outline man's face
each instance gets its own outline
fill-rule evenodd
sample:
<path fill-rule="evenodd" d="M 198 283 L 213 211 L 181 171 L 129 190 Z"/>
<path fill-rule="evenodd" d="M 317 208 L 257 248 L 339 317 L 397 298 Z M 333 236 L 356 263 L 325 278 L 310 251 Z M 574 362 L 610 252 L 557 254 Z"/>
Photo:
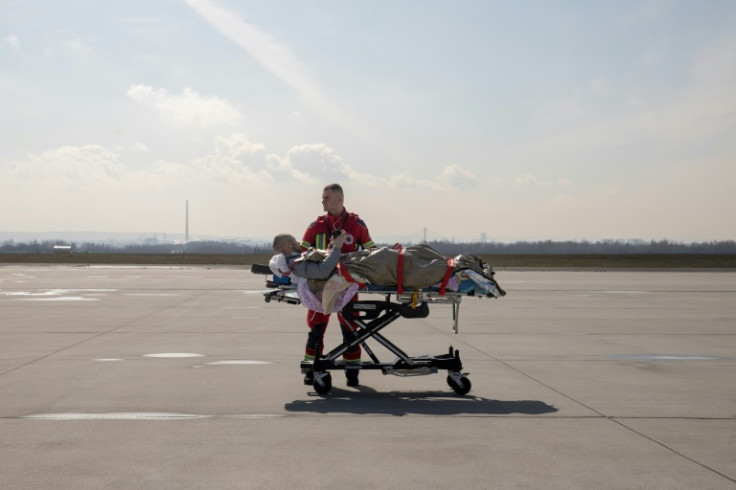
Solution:
<path fill-rule="evenodd" d="M 336 192 L 330 190 L 326 190 L 323 192 L 322 199 L 323 209 L 330 214 L 337 216 L 342 212 L 343 208 L 343 196 Z"/>

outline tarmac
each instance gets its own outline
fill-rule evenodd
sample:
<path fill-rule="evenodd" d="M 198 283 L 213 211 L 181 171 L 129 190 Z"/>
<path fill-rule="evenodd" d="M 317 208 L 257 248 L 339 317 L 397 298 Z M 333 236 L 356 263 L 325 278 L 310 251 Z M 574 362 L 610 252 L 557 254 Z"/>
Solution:
<path fill-rule="evenodd" d="M 388 376 L 374 370 L 361 372 L 359 387 L 350 388 L 340 372 L 333 372 L 333 391 L 323 396 L 303 384 L 299 367 L 307 334 L 305 307 L 264 301 L 265 279 L 241 267 L 121 266 L 49 266 L 0 265 L 0 489 L 408 489 L 736 489 L 736 271 L 643 271 L 499 270 L 496 277 L 509 295 L 499 299 L 465 297 L 460 307 L 458 334 L 453 333 L 450 305 L 431 305 L 428 318 L 398 320 L 381 333 L 412 355 L 438 355 L 457 348 L 473 388 L 461 397 L 446 384 L 446 373 L 409 377 Z M 334 318 L 326 337 L 327 347 L 339 344 L 339 329 Z M 383 361 L 394 356 L 371 339 L 368 344 Z"/>

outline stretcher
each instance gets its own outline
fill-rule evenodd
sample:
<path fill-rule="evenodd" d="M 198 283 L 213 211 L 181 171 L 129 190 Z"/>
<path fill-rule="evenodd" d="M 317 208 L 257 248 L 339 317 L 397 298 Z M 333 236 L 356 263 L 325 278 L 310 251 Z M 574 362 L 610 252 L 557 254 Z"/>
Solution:
<path fill-rule="evenodd" d="M 302 361 L 300 367 L 303 373 L 313 371 L 313 387 L 316 392 L 323 395 L 329 393 L 332 387 L 331 371 L 356 369 L 363 370 L 379 370 L 385 375 L 390 374 L 403 377 L 434 374 L 440 371 L 447 371 L 446 382 L 455 393 L 462 396 L 470 391 L 471 383 L 461 361 L 459 351 L 450 346 L 448 352 L 438 355 L 411 356 L 384 336 L 381 331 L 400 318 L 412 319 L 425 318 L 429 315 L 429 305 L 438 303 L 452 305 L 452 330 L 457 334 L 459 330 L 459 311 L 463 297 L 495 298 L 506 294 L 494 280 L 486 280 L 479 283 L 469 279 L 459 283 L 453 291 L 433 287 L 410 291 L 400 291 L 396 288 L 366 284 L 359 290 L 360 300 L 348 302 L 340 311 L 343 319 L 353 327 L 353 338 L 345 341 L 325 354 L 319 355 L 312 361 Z M 302 303 L 295 286 L 290 281 L 274 276 L 267 277 L 264 298 L 267 303 L 274 301 L 297 305 Z M 371 360 L 345 363 L 341 358 L 342 353 L 359 344 Z M 396 356 L 392 362 L 382 362 L 366 342 L 370 337 Z M 271 276 L 269 266 L 254 264 L 251 269 L 253 273 Z M 382 299 L 365 300 L 364 296 L 378 296 Z"/>

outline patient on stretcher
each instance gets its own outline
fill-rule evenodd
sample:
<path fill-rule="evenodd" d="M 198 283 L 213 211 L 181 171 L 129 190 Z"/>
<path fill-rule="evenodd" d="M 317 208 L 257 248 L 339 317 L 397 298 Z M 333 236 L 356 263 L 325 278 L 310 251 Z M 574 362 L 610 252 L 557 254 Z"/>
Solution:
<path fill-rule="evenodd" d="M 304 260 L 307 252 L 302 255 L 300 246 L 294 236 L 287 234 L 281 234 L 274 237 L 273 248 L 277 253 L 269 262 L 269 267 L 277 278 L 291 278 L 293 282 L 297 284 L 305 279 L 328 279 L 337 265 L 341 257 L 340 248 L 345 239 L 344 231 L 330 242 L 330 249 L 325 251 L 319 260 Z"/>
<path fill-rule="evenodd" d="M 444 294 L 449 291 L 471 294 L 477 293 L 494 297 L 506 295 L 494 280 L 492 269 L 476 255 L 462 254 L 452 259 L 446 258 L 427 245 L 391 248 L 387 247 L 340 254 L 339 250 L 344 234 L 333 238 L 333 248 L 326 250 L 311 249 L 301 254 L 298 243 L 293 236 L 285 234 L 275 236 L 273 247 L 277 254 L 269 261 L 269 266 L 276 277 L 290 277 L 297 288 L 297 293 L 303 304 L 313 310 L 328 313 L 340 311 L 360 288 L 393 292 L 434 291 Z"/>

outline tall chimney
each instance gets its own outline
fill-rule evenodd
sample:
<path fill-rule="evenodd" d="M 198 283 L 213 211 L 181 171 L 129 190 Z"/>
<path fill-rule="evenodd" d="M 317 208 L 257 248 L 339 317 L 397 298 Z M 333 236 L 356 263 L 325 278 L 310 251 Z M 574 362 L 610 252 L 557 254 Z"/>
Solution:
<path fill-rule="evenodd" d="M 186 208 L 185 229 L 185 244 L 188 244 L 189 238 L 189 217 L 188 200 L 186 200 Z"/>

